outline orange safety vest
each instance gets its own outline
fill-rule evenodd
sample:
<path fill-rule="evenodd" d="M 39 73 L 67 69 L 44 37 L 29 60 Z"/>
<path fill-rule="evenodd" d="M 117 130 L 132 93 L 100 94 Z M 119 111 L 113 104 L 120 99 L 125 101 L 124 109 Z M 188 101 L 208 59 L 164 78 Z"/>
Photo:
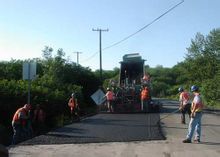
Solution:
<path fill-rule="evenodd" d="M 68 101 L 68 106 L 72 108 L 74 108 L 76 104 L 75 103 L 75 99 L 74 98 L 70 98 L 69 103 Z"/>
<path fill-rule="evenodd" d="M 192 103 L 191 109 L 192 111 L 195 107 L 195 112 L 201 112 L 204 106 L 199 93 L 196 93 L 194 99 Z"/>
<path fill-rule="evenodd" d="M 188 102 L 190 98 L 190 96 L 188 92 L 185 91 L 181 93 L 180 96 L 180 101 L 183 102 L 183 105 L 186 105 Z"/>
<path fill-rule="evenodd" d="M 26 124 L 26 120 L 22 119 L 20 119 L 19 114 L 23 114 L 23 115 L 27 116 L 27 112 L 24 107 L 20 108 L 15 112 L 15 113 L 13 117 L 12 123 L 13 121 L 13 123 L 25 125 Z"/>
<path fill-rule="evenodd" d="M 106 94 L 106 98 L 109 102 L 110 101 L 114 99 L 114 93 L 112 91 L 108 91 Z"/>
<path fill-rule="evenodd" d="M 141 92 L 141 100 L 145 100 L 149 99 L 149 90 L 146 88 L 144 88 Z"/>

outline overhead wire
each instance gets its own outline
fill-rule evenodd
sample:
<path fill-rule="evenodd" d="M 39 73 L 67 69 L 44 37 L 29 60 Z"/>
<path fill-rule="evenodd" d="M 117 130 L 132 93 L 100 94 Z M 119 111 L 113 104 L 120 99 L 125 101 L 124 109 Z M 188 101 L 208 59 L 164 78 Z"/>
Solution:
<path fill-rule="evenodd" d="M 184 2 L 184 0 L 180 0 L 182 1 L 180 2 L 175 5 L 159 16 L 144 26 L 135 32 L 125 37 L 117 42 L 114 43 L 109 46 L 106 47 L 102 49 L 102 51 L 113 47 L 117 45 L 118 45 L 126 40 L 127 40 L 132 37 L 138 33 L 142 31 L 151 25 L 155 22 L 157 21 L 164 16 L 174 9 L 180 5 Z M 93 55 L 83 61 L 83 62 L 87 61 L 91 59 L 98 53 L 100 52 L 95 52 Z"/>

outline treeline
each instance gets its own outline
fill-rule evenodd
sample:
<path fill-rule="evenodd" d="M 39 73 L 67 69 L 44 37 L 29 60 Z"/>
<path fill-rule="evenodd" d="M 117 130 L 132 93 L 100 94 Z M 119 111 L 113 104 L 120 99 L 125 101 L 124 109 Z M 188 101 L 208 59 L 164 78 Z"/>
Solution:
<path fill-rule="evenodd" d="M 64 59 L 65 54 L 62 49 L 58 49 L 56 56 L 52 56 L 53 49 L 49 47 L 45 47 L 43 51 L 44 59 L 35 59 L 31 60 L 37 62 L 37 74 L 36 79 L 31 81 L 31 103 L 34 109 L 37 103 L 41 105 L 46 113 L 46 124 L 48 128 L 56 127 L 63 124 L 66 118 L 67 121 L 69 117 L 69 110 L 67 104 L 68 101 L 72 92 L 75 92 L 79 101 L 81 110 L 80 109 L 80 114 L 84 115 L 95 111 L 95 105 L 90 97 L 98 88 L 102 84 L 96 74 L 86 67 L 79 66 L 74 63 Z M 11 123 L 12 117 L 16 110 L 20 107 L 27 103 L 28 84 L 28 80 L 22 80 L 22 69 L 23 63 L 28 61 L 12 60 L 8 62 L 0 62 L 0 131 L 1 135 L 3 135 L 2 130 L 11 133 Z M 0 142 L 5 140 L 1 139 L 1 138 L 5 136 L 1 136 L 0 137 Z"/>
<path fill-rule="evenodd" d="M 179 87 L 183 87 L 190 92 L 190 87 L 193 85 L 198 85 L 205 101 L 206 105 L 210 107 L 216 107 L 220 108 L 220 28 L 217 29 L 214 29 L 206 36 L 199 33 L 196 34 L 195 39 L 192 39 L 190 45 L 187 49 L 187 53 L 184 61 L 178 64 L 171 68 L 163 68 L 162 66 L 158 66 L 155 68 L 146 67 L 146 71 L 151 75 L 152 79 L 153 95 L 157 97 L 173 97 L 177 98 L 177 92 Z"/>

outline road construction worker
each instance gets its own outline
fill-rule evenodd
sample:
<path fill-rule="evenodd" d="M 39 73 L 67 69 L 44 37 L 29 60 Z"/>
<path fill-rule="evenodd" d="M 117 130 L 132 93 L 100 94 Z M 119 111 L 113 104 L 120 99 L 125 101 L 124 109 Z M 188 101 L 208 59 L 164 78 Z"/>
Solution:
<path fill-rule="evenodd" d="M 107 92 L 104 97 L 106 97 L 108 109 L 109 112 L 114 112 L 114 102 L 115 96 L 114 92 L 109 89 L 111 88 L 107 88 Z"/>
<path fill-rule="evenodd" d="M 202 111 L 204 107 L 201 96 L 199 92 L 199 88 L 197 86 L 193 85 L 191 88 L 191 90 L 193 93 L 194 97 L 192 102 L 191 111 L 191 117 L 188 128 L 188 132 L 186 137 L 187 138 L 183 140 L 183 143 L 191 143 L 191 141 L 195 130 L 195 133 L 194 142 L 198 143 L 200 142 L 201 132 L 201 125 Z"/>
<path fill-rule="evenodd" d="M 190 118 L 191 112 L 191 107 L 190 98 L 190 94 L 181 87 L 178 89 L 178 90 L 180 94 L 179 96 L 180 106 L 179 104 L 179 109 L 181 112 L 181 123 L 184 124 L 185 124 L 185 113 L 189 113 L 188 114 Z"/>
<path fill-rule="evenodd" d="M 26 139 L 27 139 L 28 134 L 26 133 L 31 129 L 27 128 L 30 127 L 28 123 L 29 119 L 30 118 L 29 113 L 31 109 L 31 105 L 29 104 L 25 104 L 24 106 L 18 109 L 15 113 L 13 117 L 12 124 L 14 134 L 13 135 L 12 144 L 16 144 Z"/>
<path fill-rule="evenodd" d="M 79 121 L 80 121 L 79 113 L 77 112 L 79 112 L 79 108 L 78 101 L 76 97 L 76 95 L 77 94 L 73 93 L 72 92 L 71 97 L 68 102 L 68 106 L 70 107 L 71 119 L 72 123 L 74 119 L 76 116 L 76 120 Z"/>
<path fill-rule="evenodd" d="M 149 88 L 147 86 L 143 86 L 143 89 L 141 91 L 141 110 L 147 112 L 149 112 L 150 108 L 149 104 L 150 106 L 150 97 Z"/>

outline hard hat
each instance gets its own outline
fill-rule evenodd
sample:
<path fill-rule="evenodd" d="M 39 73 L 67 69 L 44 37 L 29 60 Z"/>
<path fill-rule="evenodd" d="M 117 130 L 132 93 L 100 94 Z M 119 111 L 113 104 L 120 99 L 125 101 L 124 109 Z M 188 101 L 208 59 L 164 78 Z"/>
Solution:
<path fill-rule="evenodd" d="M 179 92 L 183 92 L 184 88 L 183 90 L 183 87 L 179 87 L 178 90 Z"/>
<path fill-rule="evenodd" d="M 191 91 L 194 92 L 199 90 L 199 89 L 196 85 L 192 85 L 194 86 L 191 86 Z"/>
<path fill-rule="evenodd" d="M 74 97 L 75 95 L 75 93 L 72 93 L 71 96 Z"/>
<path fill-rule="evenodd" d="M 108 91 L 111 89 L 108 87 L 107 90 Z"/>

